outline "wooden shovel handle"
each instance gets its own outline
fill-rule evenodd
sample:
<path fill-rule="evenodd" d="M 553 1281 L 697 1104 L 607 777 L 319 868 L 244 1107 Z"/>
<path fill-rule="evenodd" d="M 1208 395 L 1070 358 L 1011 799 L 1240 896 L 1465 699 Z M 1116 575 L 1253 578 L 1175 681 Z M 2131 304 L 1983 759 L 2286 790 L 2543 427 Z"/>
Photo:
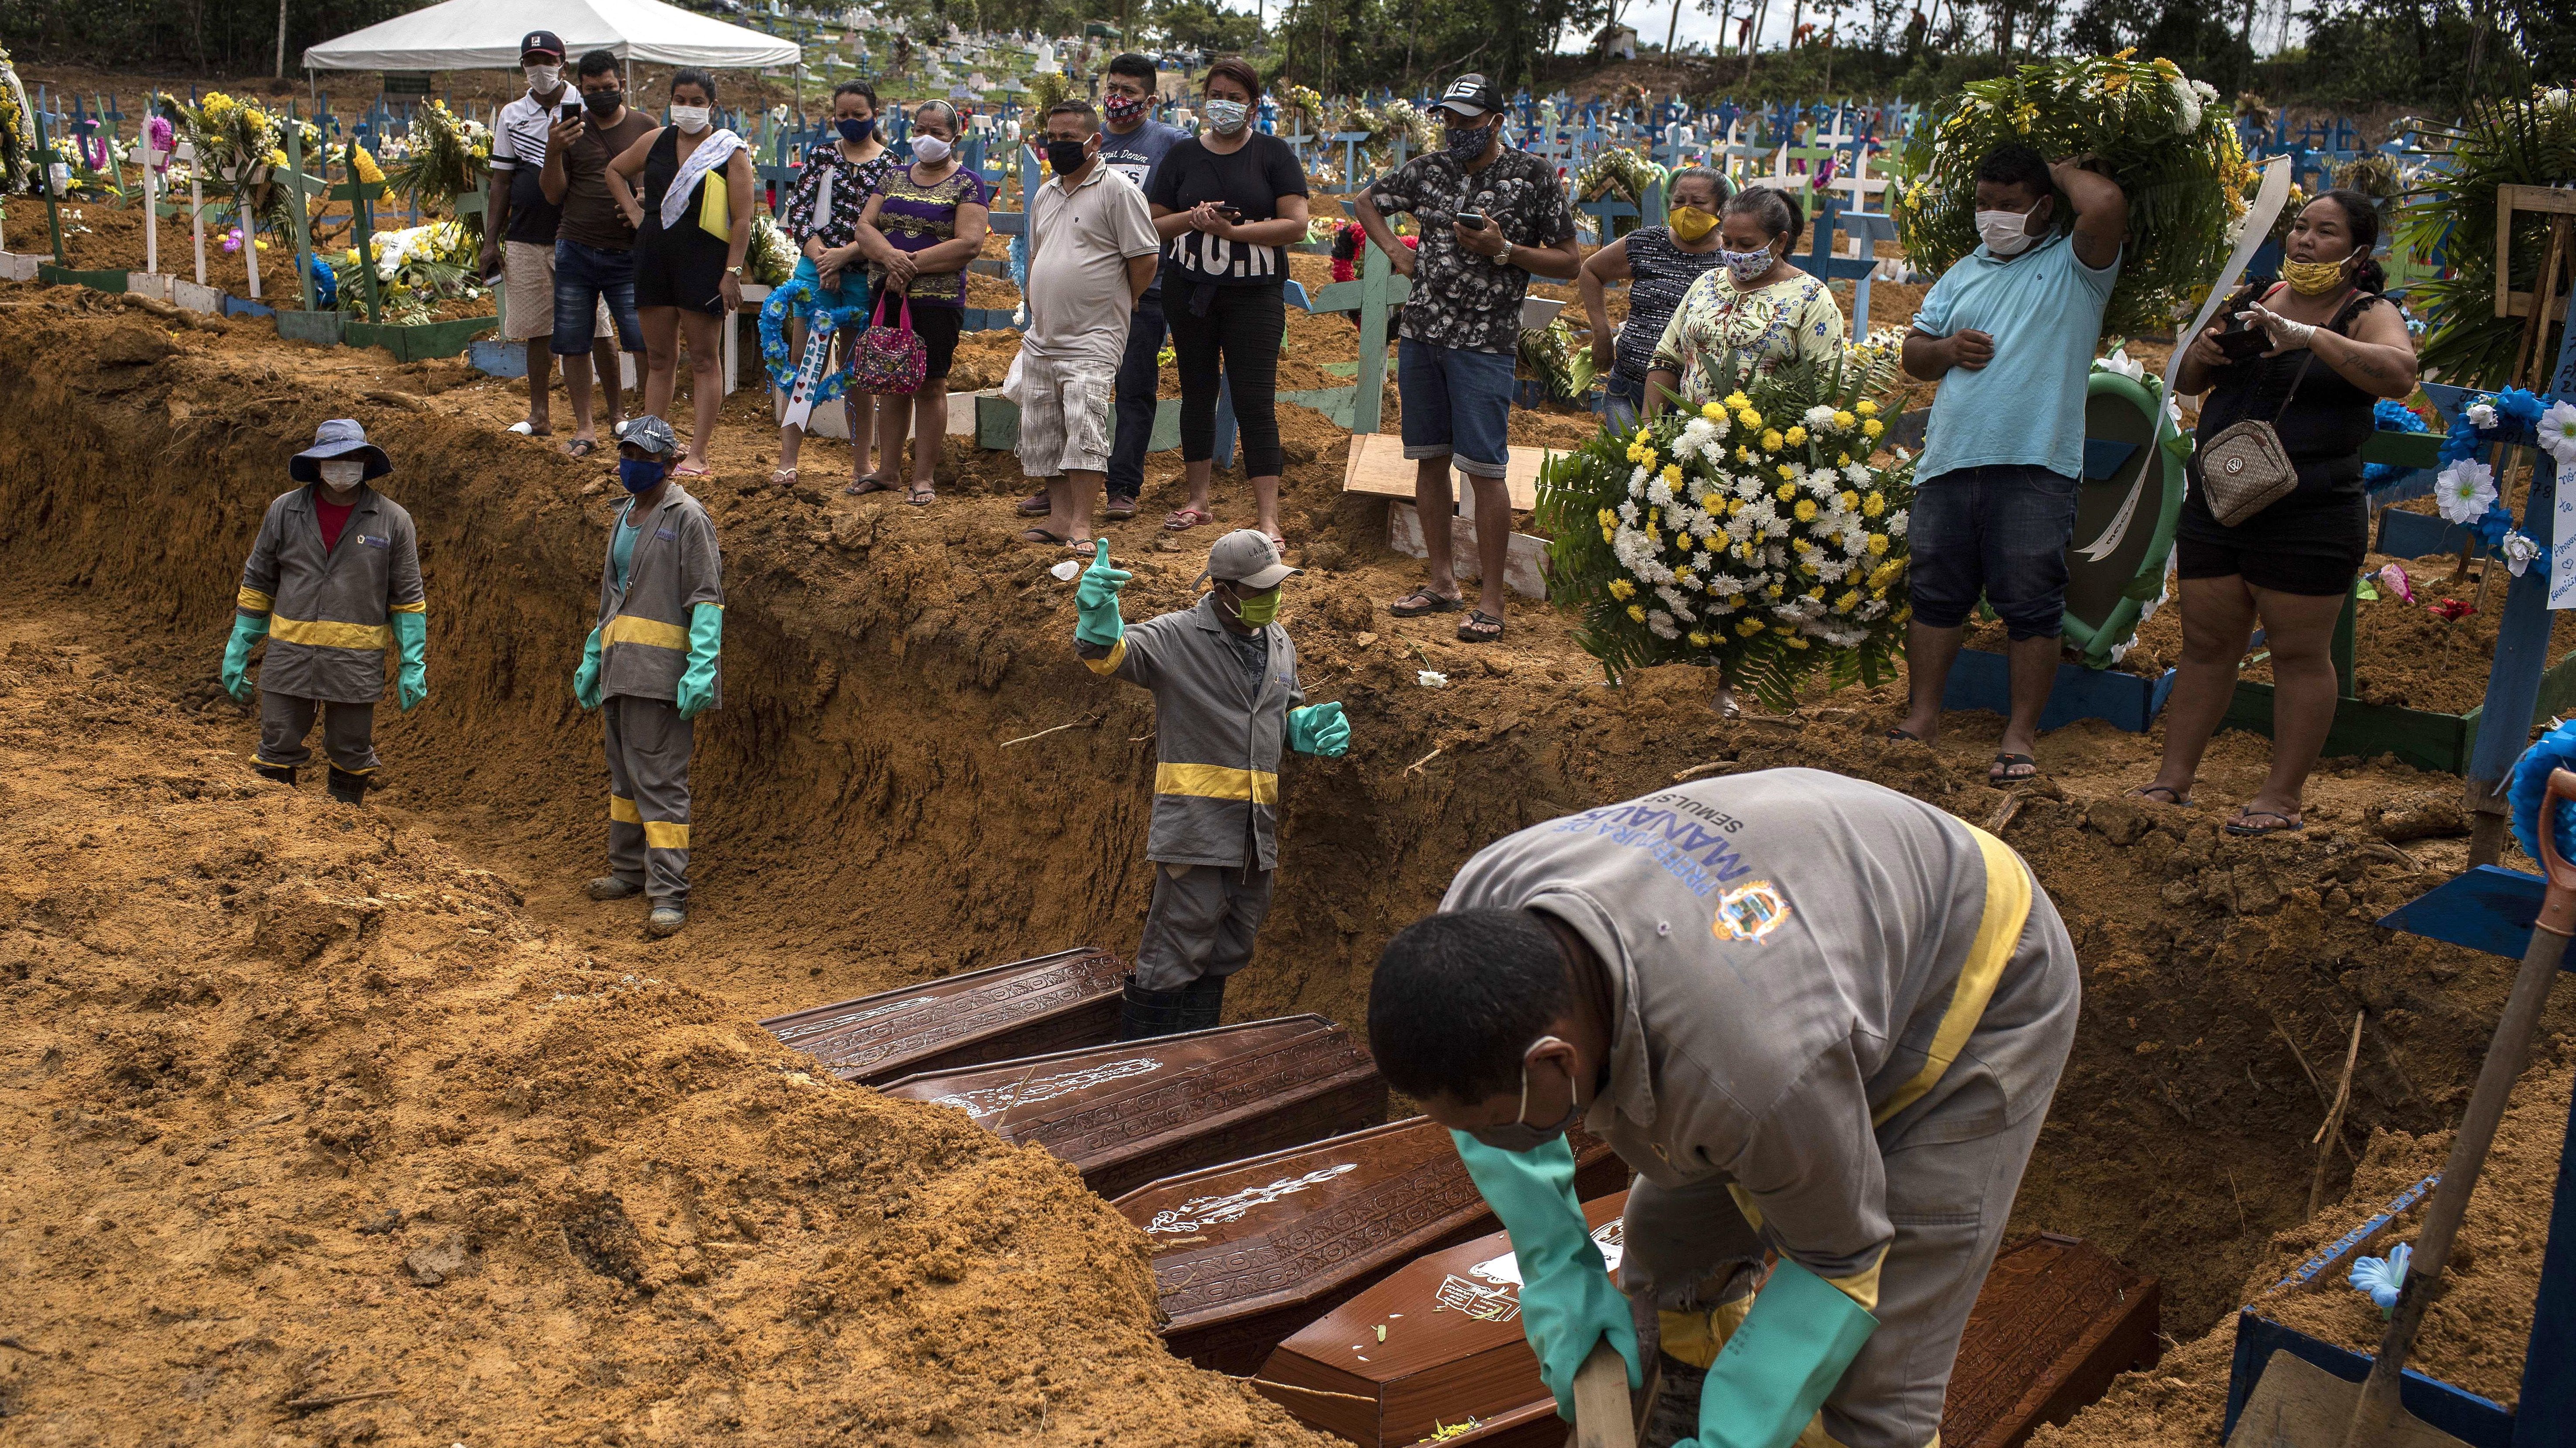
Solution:
<path fill-rule="evenodd" d="M 1576 1415 L 1575 1448 L 1636 1448 L 1627 1367 L 1620 1353 L 1605 1340 L 1597 1342 L 1576 1376 L 1573 1387 Z"/>

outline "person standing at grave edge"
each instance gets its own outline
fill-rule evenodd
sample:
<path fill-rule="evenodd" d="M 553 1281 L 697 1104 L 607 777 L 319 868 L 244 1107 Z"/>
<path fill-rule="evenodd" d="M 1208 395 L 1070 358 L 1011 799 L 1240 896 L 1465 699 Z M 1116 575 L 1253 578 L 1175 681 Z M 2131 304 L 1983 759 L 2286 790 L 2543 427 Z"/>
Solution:
<path fill-rule="evenodd" d="M 575 418 L 575 434 L 564 449 L 573 457 L 589 457 L 598 447 L 593 410 L 589 322 L 603 303 L 615 327 L 619 350 L 632 356 L 644 351 L 643 329 L 636 304 L 633 248 L 638 207 L 623 178 L 611 174 L 610 162 L 656 128 L 651 119 L 626 107 L 617 56 L 603 48 L 584 53 L 576 65 L 583 112 L 555 124 L 548 139 L 541 178 L 542 195 L 563 211 L 555 251 L 554 323 L 550 347 L 562 363 Z M 608 375 L 612 407 L 617 396 L 615 374 Z"/>
<path fill-rule="evenodd" d="M 1580 1365 L 1604 1341 L 1626 1358 L 1632 1388 L 1642 1381 L 1638 1315 L 1656 1312 L 1659 1386 L 1643 1442 L 1709 1448 L 1782 1448 L 1815 1440 L 1853 1448 L 1921 1448 L 1936 1441 L 1959 1342 L 1996 1253 L 2078 1027 L 2079 961 L 2057 910 L 2011 847 L 1936 807 L 1877 785 L 1816 769 L 1777 769 L 1691 783 L 1520 830 L 1472 857 L 1433 914 L 1388 942 L 1369 987 L 1369 1049 L 1388 1083 L 1449 1129 L 1473 1181 L 1507 1228 L 1520 1267 L 1522 1326 L 1563 1415 Z M 1565 1131 L 1579 1122 L 1638 1174 L 1623 1207 L 1624 1254 L 1615 1284 L 1587 1231 Z"/>
<path fill-rule="evenodd" d="M 1451 567 L 1452 461 L 1473 490 L 1481 581 L 1480 603 L 1456 632 L 1460 642 L 1493 642 L 1503 637 L 1506 593 L 1504 575 L 1510 532 L 1507 439 L 1523 301 L 1530 275 L 1573 281 L 1579 265 L 1571 207 L 1548 163 L 1502 145 L 1503 102 L 1498 90 L 1480 73 L 1460 76 L 1441 97 L 1446 141 L 1356 195 L 1351 207 L 1367 235 L 1414 284 L 1401 315 L 1398 366 L 1404 456 L 1417 461 L 1416 503 L 1427 552 L 1426 583 L 1389 607 L 1399 619 L 1454 612 L 1465 606 Z M 1411 212 L 1421 229 L 1419 252 L 1403 247 L 1385 218 L 1391 212 Z"/>
<path fill-rule="evenodd" d="M 312 447 L 290 459 L 290 477 L 305 485 L 279 496 L 269 505 L 238 587 L 236 616 L 220 670 L 221 684 L 237 702 L 248 703 L 254 686 L 245 675 L 253 643 L 268 640 L 260 677 L 261 741 L 252 763 L 256 773 L 292 786 L 312 753 L 304 742 L 318 715 L 323 725 L 330 795 L 345 804 L 360 805 L 380 766 L 372 741 L 373 712 L 385 688 L 385 648 L 398 648 L 397 698 L 406 713 L 427 697 L 425 596 L 413 520 L 405 509 L 366 484 L 391 472 L 389 461 L 354 419 L 335 419 L 320 424 Z"/>
<path fill-rule="evenodd" d="M 1147 858 L 1155 867 L 1153 892 L 1133 971 L 1126 980 L 1119 1039 L 1137 1039 L 1217 1026 L 1226 979 L 1246 965 L 1271 899 L 1277 860 L 1278 765 L 1282 747 L 1330 758 L 1347 752 L 1350 730 L 1339 701 L 1304 707 L 1293 645 L 1277 618 L 1283 583 L 1303 571 L 1284 564 L 1271 540 L 1255 528 L 1218 538 L 1199 581 L 1213 583 L 1195 607 L 1125 626 L 1118 598 L 1131 573 L 1111 566 L 1105 539 L 1077 588 L 1076 652 L 1097 675 L 1119 678 L 1152 691 L 1156 707 L 1157 768 Z"/>
<path fill-rule="evenodd" d="M 2081 486 L 2088 379 L 2104 312 L 2117 280 L 2128 223 L 2128 200 L 2115 182 L 2067 160 L 2052 164 L 2027 145 L 2006 142 L 1989 151 L 1974 171 L 1978 247 L 1949 268 L 1926 295 L 1901 348 L 1906 372 L 1941 384 L 1931 407 L 1909 524 L 1907 673 L 1910 711 L 1888 738 L 1930 743 L 1937 737 L 1947 676 L 1963 641 L 1967 615 L 1982 595 L 2005 625 L 2009 640 L 2010 714 L 1987 778 L 2001 786 L 2037 778 L 2036 735 L 2059 665 L 2068 558 Z"/>
<path fill-rule="evenodd" d="M 551 436 L 550 393 L 554 368 L 552 347 L 556 250 L 562 209 L 547 199 L 541 180 L 551 132 L 566 110 L 580 108 L 562 75 L 563 44 L 553 32 L 538 30 L 523 37 L 521 62 L 529 90 L 501 108 L 494 125 L 481 266 L 485 275 L 501 271 L 507 307 L 503 339 L 524 343 L 529 394 L 529 414 L 509 431 L 535 437 Z M 615 332 L 604 302 L 594 307 L 592 355 L 605 390 L 605 413 L 612 432 L 621 416 Z"/>

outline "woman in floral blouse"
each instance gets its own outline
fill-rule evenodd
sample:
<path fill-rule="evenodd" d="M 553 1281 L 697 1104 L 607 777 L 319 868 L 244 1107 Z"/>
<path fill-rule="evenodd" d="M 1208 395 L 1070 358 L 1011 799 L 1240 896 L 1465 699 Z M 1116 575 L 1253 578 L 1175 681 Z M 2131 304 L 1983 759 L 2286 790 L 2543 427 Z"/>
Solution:
<path fill-rule="evenodd" d="M 856 336 L 869 301 L 865 261 L 855 241 L 856 227 L 880 180 L 893 164 L 875 131 L 878 102 L 872 86 L 854 79 L 837 86 L 832 101 L 835 137 L 812 147 L 804 160 L 786 212 L 785 228 L 802 250 L 792 279 L 813 285 L 820 307 L 855 310 L 854 318 L 839 342 L 845 357 L 848 338 Z M 842 401 L 851 439 L 854 480 L 867 472 L 873 409 L 861 406 L 846 392 Z M 781 428 L 780 461 L 770 481 L 783 487 L 795 483 L 803 429 L 792 423 Z M 804 315 L 793 316 L 790 357 L 802 359 L 807 336 Z"/>
<path fill-rule="evenodd" d="M 1732 351 L 1766 375 L 1787 362 L 1829 358 L 1843 350 L 1845 321 L 1827 285 L 1786 260 L 1804 228 L 1798 203 L 1777 188 L 1755 185 L 1728 200 L 1721 213 L 1719 266 L 1692 283 L 1665 329 L 1647 376 L 1645 412 L 1649 420 L 1659 413 L 1668 394 L 1677 394 L 1694 407 L 1711 399 L 1703 365 L 1715 365 Z"/>

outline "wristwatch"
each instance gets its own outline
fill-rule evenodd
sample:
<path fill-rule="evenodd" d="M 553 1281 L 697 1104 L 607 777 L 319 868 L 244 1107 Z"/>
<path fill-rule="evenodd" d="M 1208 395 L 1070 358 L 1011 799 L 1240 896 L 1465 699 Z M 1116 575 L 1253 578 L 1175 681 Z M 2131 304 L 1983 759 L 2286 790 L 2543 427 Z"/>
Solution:
<path fill-rule="evenodd" d="M 1507 238 L 1502 241 L 1502 249 L 1495 259 L 1499 264 L 1510 265 L 1514 249 L 1514 245 Z"/>

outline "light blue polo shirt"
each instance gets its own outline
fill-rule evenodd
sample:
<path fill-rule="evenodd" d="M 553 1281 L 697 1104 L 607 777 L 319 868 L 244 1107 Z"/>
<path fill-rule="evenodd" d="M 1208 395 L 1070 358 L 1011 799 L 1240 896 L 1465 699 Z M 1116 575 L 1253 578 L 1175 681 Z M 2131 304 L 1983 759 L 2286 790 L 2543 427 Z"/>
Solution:
<path fill-rule="evenodd" d="M 1960 468 L 2033 463 L 2070 478 L 2081 476 L 2088 376 L 2121 258 L 2097 271 L 2075 256 L 2070 232 L 2062 232 L 2014 258 L 1997 258 L 1982 245 L 1947 270 L 1927 293 L 1912 328 L 1938 338 L 1973 328 L 1994 338 L 1993 357 L 1984 369 L 1953 368 L 1942 377 L 1915 472 L 1918 483 Z"/>

